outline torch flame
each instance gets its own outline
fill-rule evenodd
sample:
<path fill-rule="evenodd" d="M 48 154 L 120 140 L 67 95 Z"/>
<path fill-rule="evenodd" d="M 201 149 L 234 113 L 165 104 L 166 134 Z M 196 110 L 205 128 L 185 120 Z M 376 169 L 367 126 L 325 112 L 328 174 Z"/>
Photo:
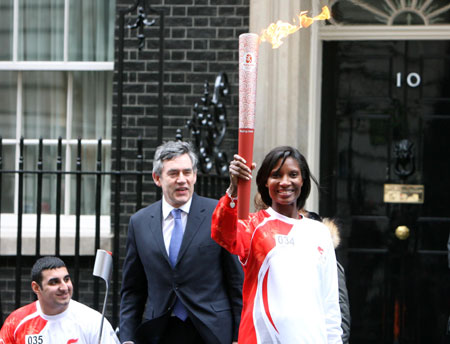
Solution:
<path fill-rule="evenodd" d="M 306 28 L 310 26 L 314 21 L 319 20 L 325 20 L 330 18 L 330 12 L 327 6 L 324 6 L 320 14 L 312 18 L 307 16 L 307 11 L 302 11 L 297 15 L 298 19 L 298 24 L 295 25 L 279 20 L 275 23 L 270 24 L 266 29 L 261 32 L 260 39 L 262 41 L 267 41 L 272 44 L 272 48 L 275 49 L 279 47 L 283 43 L 282 39 L 295 32 L 302 28 Z M 294 22 L 296 21 L 294 18 Z"/>

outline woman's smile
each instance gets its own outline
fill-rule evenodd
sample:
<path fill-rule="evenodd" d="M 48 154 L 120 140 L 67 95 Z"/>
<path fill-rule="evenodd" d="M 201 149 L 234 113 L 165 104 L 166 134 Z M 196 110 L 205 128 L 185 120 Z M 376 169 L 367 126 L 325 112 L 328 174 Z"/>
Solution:
<path fill-rule="evenodd" d="M 297 200 L 301 193 L 301 188 L 303 184 L 303 181 L 300 168 L 298 163 L 293 157 L 287 157 L 283 164 L 281 158 L 272 170 L 266 184 L 270 196 L 272 200 L 272 207 L 274 210 L 283 214 L 292 212 L 297 211 L 296 207 Z M 287 205 L 289 209 L 285 209 Z"/>

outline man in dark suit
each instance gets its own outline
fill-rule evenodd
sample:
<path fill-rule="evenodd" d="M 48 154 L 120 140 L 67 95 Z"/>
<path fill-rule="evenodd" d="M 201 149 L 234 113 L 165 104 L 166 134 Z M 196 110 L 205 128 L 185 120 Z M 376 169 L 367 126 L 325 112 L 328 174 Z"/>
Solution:
<path fill-rule="evenodd" d="M 123 277 L 121 293 L 120 326 L 120 341 L 133 341 L 137 343 L 181 343 L 230 344 L 237 339 L 242 303 L 242 286 L 243 274 L 242 269 L 236 257 L 229 254 L 211 239 L 211 217 L 217 203 L 217 200 L 201 197 L 193 192 L 197 176 L 197 158 L 189 143 L 170 141 L 157 148 L 153 165 L 153 178 L 156 185 L 162 188 L 163 199 L 139 211 L 130 218 L 127 242 L 127 252 L 123 267 Z"/>

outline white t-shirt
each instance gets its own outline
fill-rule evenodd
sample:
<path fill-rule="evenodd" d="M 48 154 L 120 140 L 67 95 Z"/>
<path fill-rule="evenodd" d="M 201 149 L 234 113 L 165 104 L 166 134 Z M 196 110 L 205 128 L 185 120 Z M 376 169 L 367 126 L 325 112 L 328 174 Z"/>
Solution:
<path fill-rule="evenodd" d="M 12 313 L 6 320 L 0 332 L 0 344 L 97 344 L 100 331 L 101 319 L 100 313 L 74 300 L 71 300 L 67 309 L 62 313 L 52 316 L 44 315 L 38 301 L 32 303 L 20 308 Z M 119 344 L 120 343 L 111 326 L 107 319 L 104 319 L 101 344 Z"/>

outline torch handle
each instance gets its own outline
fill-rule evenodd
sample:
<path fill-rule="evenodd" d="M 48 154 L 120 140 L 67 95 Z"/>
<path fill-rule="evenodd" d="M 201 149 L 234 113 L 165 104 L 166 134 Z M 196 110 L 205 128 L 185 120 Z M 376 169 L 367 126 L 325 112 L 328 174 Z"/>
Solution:
<path fill-rule="evenodd" d="M 251 168 L 253 157 L 254 130 L 255 129 L 239 129 L 238 154 L 246 160 L 246 165 Z M 238 179 L 238 197 L 239 201 L 238 206 L 238 219 L 247 219 L 249 214 L 250 202 L 251 184 L 251 180 Z"/>

